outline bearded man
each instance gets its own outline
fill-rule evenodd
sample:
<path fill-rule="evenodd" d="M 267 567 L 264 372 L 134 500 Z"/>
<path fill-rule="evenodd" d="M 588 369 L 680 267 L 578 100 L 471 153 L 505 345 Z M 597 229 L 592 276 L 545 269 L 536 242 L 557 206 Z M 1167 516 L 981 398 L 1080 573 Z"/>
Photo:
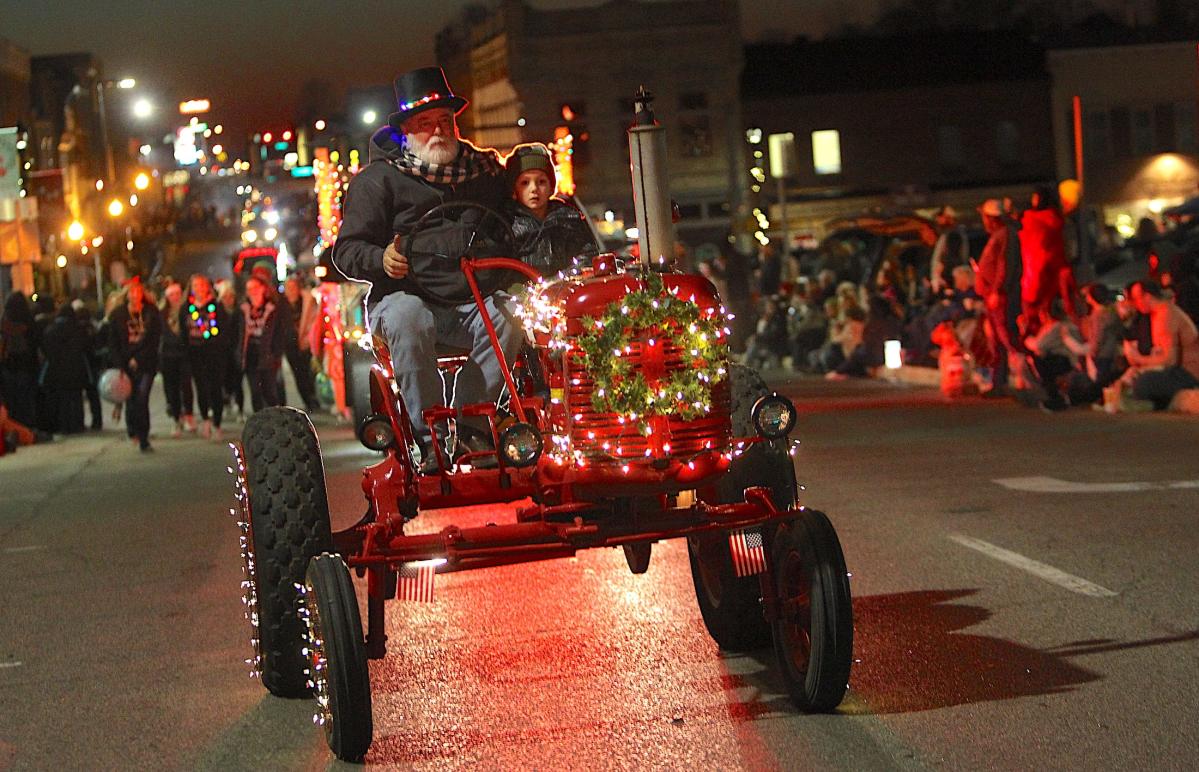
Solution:
<path fill-rule="evenodd" d="M 470 350 L 470 360 L 457 375 L 455 407 L 495 400 L 505 380 L 478 309 L 467 288 L 457 260 L 468 251 L 480 257 L 479 243 L 489 240 L 479 210 L 454 208 L 422 225 L 407 256 L 406 238 L 426 213 L 443 203 L 475 203 L 496 211 L 508 195 L 503 167 L 495 150 L 480 149 L 459 137 L 456 118 L 468 101 L 453 94 L 440 67 L 426 67 L 402 75 L 393 82 L 398 108 L 371 138 L 368 165 L 350 181 L 343 207 L 343 217 L 332 261 L 349 278 L 372 283 L 366 304 L 371 330 L 385 339 L 392 355 L 394 374 L 423 451 L 422 473 L 437 470 L 421 411 L 443 402 L 442 385 L 436 370 L 436 345 Z M 507 363 L 511 363 L 523 344 L 523 330 L 512 314 L 509 295 L 482 280 L 486 310 L 493 323 Z M 464 417 L 458 420 L 460 444 L 470 451 L 485 450 L 491 445 L 486 419 Z M 494 466 L 496 458 L 486 456 L 475 466 Z"/>

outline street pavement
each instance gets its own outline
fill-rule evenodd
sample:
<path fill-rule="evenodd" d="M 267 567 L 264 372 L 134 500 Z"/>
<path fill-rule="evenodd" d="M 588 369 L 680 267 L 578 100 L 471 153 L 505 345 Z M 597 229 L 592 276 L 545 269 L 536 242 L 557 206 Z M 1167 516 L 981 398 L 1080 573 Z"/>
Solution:
<path fill-rule="evenodd" d="M 368 766 L 397 769 L 971 769 L 1191 769 L 1199 752 L 1199 607 L 1196 565 L 1199 482 L 1195 419 L 1171 415 L 1117 415 L 1081 411 L 1049 415 L 1007 402 L 942 401 L 935 391 L 888 384 L 776 379 L 801 407 L 797 468 L 804 504 L 827 511 L 841 534 L 855 599 L 855 663 L 846 700 L 835 715 L 798 715 L 783 696 L 770 651 L 725 655 L 709 640 L 698 615 L 683 543 L 657 544 L 647 574 L 631 576 L 618 550 L 589 551 L 574 558 L 439 577 L 434 604 L 389 603 L 389 656 L 371 663 L 375 733 Z M 117 428 L 25 449 L 0 463 L 0 769 L 315 769 L 336 767 L 311 719 L 312 701 L 275 699 L 247 676 L 248 626 L 241 616 L 239 562 L 227 449 L 193 437 L 169 440 L 155 390 L 156 453 L 142 456 Z M 341 423 L 319 416 L 336 528 L 361 516 L 360 468 L 374 459 Z M 509 518 L 510 509 L 484 508 L 424 513 L 413 523 L 422 531 Z"/>

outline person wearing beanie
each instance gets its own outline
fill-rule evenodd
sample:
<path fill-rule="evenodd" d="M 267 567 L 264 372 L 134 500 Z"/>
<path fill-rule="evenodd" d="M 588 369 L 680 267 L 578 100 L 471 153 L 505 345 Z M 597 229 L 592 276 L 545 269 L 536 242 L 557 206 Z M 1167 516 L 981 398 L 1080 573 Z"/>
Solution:
<path fill-rule="evenodd" d="M 512 193 L 512 200 L 506 204 L 506 214 L 511 218 L 518 258 L 550 276 L 578 265 L 586 265 L 599 251 L 583 214 L 571 204 L 553 195 L 556 187 L 556 175 L 550 151 L 545 145 L 538 143 L 517 145 L 506 160 L 506 174 Z"/>

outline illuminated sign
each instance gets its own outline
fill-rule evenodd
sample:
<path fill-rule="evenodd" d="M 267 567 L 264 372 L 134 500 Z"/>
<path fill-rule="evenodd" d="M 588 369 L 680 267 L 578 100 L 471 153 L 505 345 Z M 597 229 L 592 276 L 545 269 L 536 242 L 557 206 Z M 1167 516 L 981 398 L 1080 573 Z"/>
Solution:
<path fill-rule="evenodd" d="M 194 114 L 207 113 L 210 109 L 210 101 L 207 99 L 186 100 L 179 104 L 179 113 L 187 115 Z"/>

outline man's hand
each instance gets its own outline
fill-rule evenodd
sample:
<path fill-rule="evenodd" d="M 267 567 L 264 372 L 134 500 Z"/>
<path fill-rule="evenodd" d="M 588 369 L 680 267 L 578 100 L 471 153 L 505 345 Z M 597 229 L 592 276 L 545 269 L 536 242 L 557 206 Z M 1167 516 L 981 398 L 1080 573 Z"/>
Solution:
<path fill-rule="evenodd" d="M 391 244 L 386 247 L 383 256 L 383 268 L 387 276 L 394 279 L 402 279 L 408 274 L 409 268 L 408 258 L 399 252 L 399 246 L 402 237 L 397 235 Z"/>

